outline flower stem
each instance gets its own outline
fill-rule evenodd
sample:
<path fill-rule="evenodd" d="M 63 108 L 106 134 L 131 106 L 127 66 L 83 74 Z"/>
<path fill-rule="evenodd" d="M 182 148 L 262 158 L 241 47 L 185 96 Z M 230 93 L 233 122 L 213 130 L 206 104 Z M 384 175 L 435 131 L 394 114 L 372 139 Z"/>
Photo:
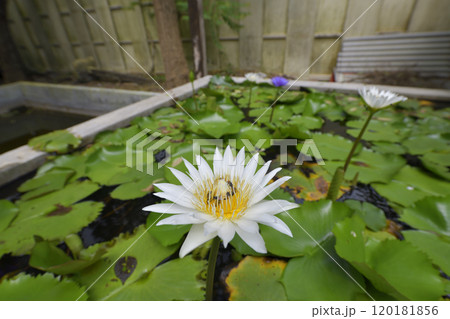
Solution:
<path fill-rule="evenodd" d="M 349 165 L 355 151 L 370 121 L 375 113 L 374 111 L 370 111 L 369 115 L 360 132 L 358 136 L 354 142 L 351 150 L 346 159 L 343 169 L 345 174 L 346 171 Z"/>
<path fill-rule="evenodd" d="M 215 269 L 220 243 L 220 238 L 216 236 L 213 240 L 210 250 L 209 254 L 207 271 L 206 288 L 206 300 L 208 301 L 212 301 L 213 297 L 213 289 L 215 273 Z"/>

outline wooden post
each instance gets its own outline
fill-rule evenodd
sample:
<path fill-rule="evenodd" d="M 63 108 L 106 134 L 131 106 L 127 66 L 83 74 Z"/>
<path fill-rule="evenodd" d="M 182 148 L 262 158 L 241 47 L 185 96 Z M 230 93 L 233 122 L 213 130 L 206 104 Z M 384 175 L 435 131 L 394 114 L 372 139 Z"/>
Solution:
<path fill-rule="evenodd" d="M 207 75 L 207 60 L 206 51 L 205 32 L 203 14 L 203 0 L 188 0 L 188 6 L 190 29 L 192 41 L 193 49 L 194 71 L 196 78 L 199 78 Z"/>

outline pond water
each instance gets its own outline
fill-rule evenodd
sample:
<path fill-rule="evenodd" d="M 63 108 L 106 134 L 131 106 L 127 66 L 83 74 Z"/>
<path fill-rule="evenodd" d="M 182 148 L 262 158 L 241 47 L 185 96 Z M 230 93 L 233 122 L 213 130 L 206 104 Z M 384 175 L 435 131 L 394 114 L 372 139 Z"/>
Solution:
<path fill-rule="evenodd" d="M 19 106 L 5 113 L 0 114 L 0 154 L 26 144 L 33 137 L 47 133 L 55 130 L 67 128 L 74 125 L 85 121 L 91 118 L 91 116 L 39 109 L 25 106 Z"/>

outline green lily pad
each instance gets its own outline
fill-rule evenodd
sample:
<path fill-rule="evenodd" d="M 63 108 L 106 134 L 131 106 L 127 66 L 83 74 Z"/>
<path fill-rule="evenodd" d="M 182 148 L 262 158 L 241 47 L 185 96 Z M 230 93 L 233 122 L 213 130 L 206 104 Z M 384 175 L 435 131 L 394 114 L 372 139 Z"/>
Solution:
<path fill-rule="evenodd" d="M 322 300 L 328 300 L 332 301 L 339 300 L 355 300 L 357 295 L 364 292 L 361 287 L 365 288 L 364 279 L 349 263 L 339 257 L 334 250 L 332 245 L 334 240 L 324 244 L 323 248 L 331 255 L 331 257 L 318 248 L 310 255 L 294 258 L 289 261 L 282 277 L 282 282 L 286 289 L 286 292 L 289 300 L 301 300 L 305 301 Z M 339 267 L 343 267 L 347 273 L 346 273 Z M 356 280 L 359 286 L 353 281 Z"/>
<path fill-rule="evenodd" d="M 372 120 L 369 124 L 362 138 L 367 141 L 378 141 L 399 142 L 406 138 L 410 132 L 408 131 L 410 130 L 403 127 L 397 127 L 391 123 L 381 122 L 383 121 Z M 359 135 L 361 129 L 364 124 L 364 121 L 350 121 L 345 124 L 351 128 L 347 130 L 347 133 L 355 137 Z"/>
<path fill-rule="evenodd" d="M 336 250 L 339 256 L 349 262 L 361 273 L 380 291 L 388 294 L 399 300 L 438 300 L 444 292 L 444 285 L 438 271 L 433 266 L 427 256 L 416 248 L 409 242 L 392 239 L 381 240 L 367 234 L 364 230 L 365 226 L 363 220 L 356 215 L 351 218 L 346 219 L 337 223 L 333 230 L 336 237 Z"/>
<path fill-rule="evenodd" d="M 292 116 L 293 112 L 290 106 L 281 104 L 275 104 L 273 107 L 275 108 L 273 112 L 274 112 L 272 120 L 272 123 L 276 123 L 285 121 L 289 120 Z M 269 108 L 272 105 L 270 104 L 266 106 L 268 107 L 253 109 L 249 112 L 249 116 L 257 118 L 257 124 L 271 124 L 270 117 L 273 109 Z"/>
<path fill-rule="evenodd" d="M 410 166 L 406 165 L 393 177 L 391 182 L 387 184 L 374 183 L 372 185 L 379 194 L 394 202 L 406 207 L 423 198 L 430 195 L 441 196 L 450 195 L 450 187 L 448 183 L 442 180 L 430 176 L 421 170 Z"/>
<path fill-rule="evenodd" d="M 142 197 L 154 191 L 153 184 L 156 182 L 162 182 L 164 179 L 164 170 L 155 168 L 152 175 L 143 174 L 140 179 L 130 182 L 121 184 L 111 192 L 110 196 L 117 199 L 124 200 L 128 200 Z"/>
<path fill-rule="evenodd" d="M 383 142 L 373 142 L 371 148 L 374 151 L 379 153 L 388 154 L 392 154 L 401 155 L 406 153 L 407 151 L 405 147 L 397 143 Z"/>
<path fill-rule="evenodd" d="M 47 162 L 40 167 L 36 173 L 36 177 L 40 176 L 55 168 L 68 169 L 75 171 L 75 173 L 68 180 L 68 182 L 72 182 L 85 175 L 85 163 L 88 157 L 83 154 L 79 154 L 75 153 L 75 154 L 57 156 L 53 161 Z"/>
<path fill-rule="evenodd" d="M 65 185 L 69 178 L 76 173 L 72 169 L 64 168 L 53 168 L 41 175 L 36 176 L 33 178 L 28 180 L 18 187 L 18 191 L 27 193 L 22 195 L 21 198 L 22 200 L 26 200 L 38 197 L 56 190 L 62 189 Z"/>
<path fill-rule="evenodd" d="M 190 127 L 195 133 L 203 132 L 208 135 L 215 138 L 219 138 L 227 134 L 233 134 L 239 132 L 239 124 L 231 121 L 223 116 L 222 114 L 207 111 L 195 116 L 195 118 L 199 125 L 191 121 Z"/>
<path fill-rule="evenodd" d="M 16 216 L 19 210 L 16 206 L 16 205 L 9 201 L 4 199 L 0 199 L 0 232 L 8 227 L 11 222 Z"/>
<path fill-rule="evenodd" d="M 188 256 L 184 258 L 172 260 L 157 267 L 147 276 L 142 278 L 122 289 L 117 291 L 117 293 L 108 296 L 107 300 L 126 300 L 130 301 L 137 300 L 158 300 L 162 301 L 175 300 L 204 300 L 205 281 L 199 280 L 199 274 L 205 269 L 206 265 L 205 260 L 198 261 Z"/>
<path fill-rule="evenodd" d="M 295 115 L 291 117 L 291 119 L 287 122 L 292 125 L 296 125 L 312 130 L 316 129 L 320 129 L 322 126 L 324 121 L 320 118 L 319 117 L 307 116 Z"/>
<path fill-rule="evenodd" d="M 12 224 L 17 225 L 27 220 L 46 215 L 61 206 L 65 206 L 66 207 L 84 198 L 98 190 L 100 187 L 95 183 L 87 180 L 80 182 L 76 182 L 69 184 L 64 188 L 39 197 L 28 200 L 20 200 L 16 202 L 20 212 Z"/>
<path fill-rule="evenodd" d="M 443 237 L 439 237 L 432 233 L 423 231 L 414 231 L 411 230 L 402 232 L 404 237 L 406 241 L 411 242 L 414 246 L 427 255 L 432 261 L 436 265 L 442 269 L 446 274 L 450 274 L 450 263 L 447 256 L 450 256 L 450 241 L 446 240 L 445 241 Z"/>
<path fill-rule="evenodd" d="M 284 221 L 291 230 L 293 237 L 290 237 L 277 231 L 270 227 L 264 225 L 260 225 L 261 233 L 264 239 L 268 251 L 275 255 L 285 257 L 294 257 L 309 254 L 317 247 L 317 243 L 322 243 L 332 235 L 331 231 L 336 222 L 351 215 L 351 210 L 343 203 L 326 200 L 321 200 L 316 202 L 305 202 L 301 207 L 285 212 L 278 214 L 277 217 Z"/>
<path fill-rule="evenodd" d="M 229 300 L 233 300 L 247 301 L 256 300 L 260 301 L 267 300 L 287 300 L 285 291 L 280 281 L 283 271 L 286 266 L 286 262 L 280 260 L 258 257 L 247 256 L 241 261 L 237 267 L 232 269 L 226 279 L 226 283 L 230 294 Z"/>
<path fill-rule="evenodd" d="M 34 149 L 46 152 L 67 153 L 67 152 L 76 148 L 81 144 L 81 140 L 72 134 L 65 130 L 59 130 L 33 138 L 27 144 Z"/>
<path fill-rule="evenodd" d="M 85 288 L 79 286 L 74 282 L 66 278 L 56 278 L 51 274 L 45 274 L 34 277 L 23 273 L 11 279 L 3 281 L 0 285 L 0 300 L 9 301 L 74 301 L 84 292 Z M 86 300 L 85 296 L 84 298 L 80 298 L 80 300 Z"/>
<path fill-rule="evenodd" d="M 111 242 L 108 251 L 103 255 L 101 259 L 89 267 L 74 275 L 74 279 L 84 285 L 88 286 L 97 281 L 87 292 L 90 300 L 105 300 L 117 294 L 129 285 L 142 278 L 146 274 L 150 273 L 160 262 L 172 254 L 178 249 L 178 245 L 166 247 L 160 244 L 154 237 L 147 233 L 145 227 L 139 226 L 132 235 L 122 234 Z M 135 263 L 127 263 L 127 260 L 135 260 Z"/>
<path fill-rule="evenodd" d="M 137 125 L 133 125 L 125 128 L 120 128 L 114 131 L 105 131 L 98 134 L 95 139 L 95 143 L 103 145 L 121 145 L 126 144 L 127 140 L 140 133 L 142 128 Z"/>
<path fill-rule="evenodd" d="M 383 211 L 375 206 L 367 202 L 362 202 L 355 200 L 346 200 L 345 203 L 348 206 L 359 216 L 363 219 L 367 227 L 374 231 L 380 231 L 386 227 L 386 218 Z"/>
<path fill-rule="evenodd" d="M 423 164 L 428 170 L 445 179 L 450 180 L 450 173 L 449 169 L 450 165 L 450 152 L 441 152 L 440 153 L 434 152 L 425 153 L 421 158 Z"/>
<path fill-rule="evenodd" d="M 353 143 L 349 140 L 339 136 L 329 134 L 313 133 L 312 138 L 318 149 L 319 149 L 320 153 L 325 160 L 340 160 L 344 161 L 349 153 L 352 147 Z M 358 146 L 355 154 L 358 154 L 362 147 Z M 298 150 L 301 150 L 302 145 L 299 144 L 297 147 Z"/>
<path fill-rule="evenodd" d="M 450 238 L 450 195 L 445 197 L 428 197 L 418 201 L 410 207 L 404 210 L 401 216 L 401 220 L 418 229 L 431 231 Z"/>
<path fill-rule="evenodd" d="M 35 216 L 32 218 L 22 220 L 20 223 L 13 222 L 12 225 L 0 233 L 0 255 L 11 252 L 16 255 L 27 253 L 34 245 L 34 236 L 38 236 L 46 240 L 63 240 L 68 234 L 76 233 L 96 219 L 103 207 L 103 203 L 85 201 L 68 207 L 62 206 L 57 206 L 45 216 L 43 215 Z"/>
<path fill-rule="evenodd" d="M 420 155 L 425 154 L 432 151 L 442 151 L 450 149 L 450 141 L 444 138 L 439 134 L 431 134 L 433 135 L 421 136 L 413 136 L 409 138 L 402 143 L 407 149 L 410 154 L 416 155 Z"/>
<path fill-rule="evenodd" d="M 266 129 L 259 127 L 248 122 L 243 122 L 238 133 L 233 138 L 237 139 L 236 147 L 239 149 L 245 146 L 249 151 L 253 151 L 247 146 L 252 146 L 256 147 L 260 149 L 264 149 L 270 147 L 270 142 L 272 137 L 270 133 Z M 249 140 L 247 142 L 242 140 Z"/>

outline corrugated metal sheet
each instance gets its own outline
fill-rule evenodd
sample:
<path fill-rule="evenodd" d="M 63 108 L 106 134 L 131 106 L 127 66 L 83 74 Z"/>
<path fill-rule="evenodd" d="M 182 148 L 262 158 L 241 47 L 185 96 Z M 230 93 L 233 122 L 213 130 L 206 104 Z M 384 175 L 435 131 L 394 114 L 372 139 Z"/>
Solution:
<path fill-rule="evenodd" d="M 344 81 L 353 77 L 357 73 L 365 73 L 375 71 L 395 71 L 397 70 L 418 72 L 425 75 L 434 75 L 438 77 L 450 77 L 450 32 L 430 32 L 428 33 L 402 33 L 350 38 L 343 40 L 341 52 L 338 55 L 337 64 L 335 70 L 335 76 L 337 81 Z"/>

